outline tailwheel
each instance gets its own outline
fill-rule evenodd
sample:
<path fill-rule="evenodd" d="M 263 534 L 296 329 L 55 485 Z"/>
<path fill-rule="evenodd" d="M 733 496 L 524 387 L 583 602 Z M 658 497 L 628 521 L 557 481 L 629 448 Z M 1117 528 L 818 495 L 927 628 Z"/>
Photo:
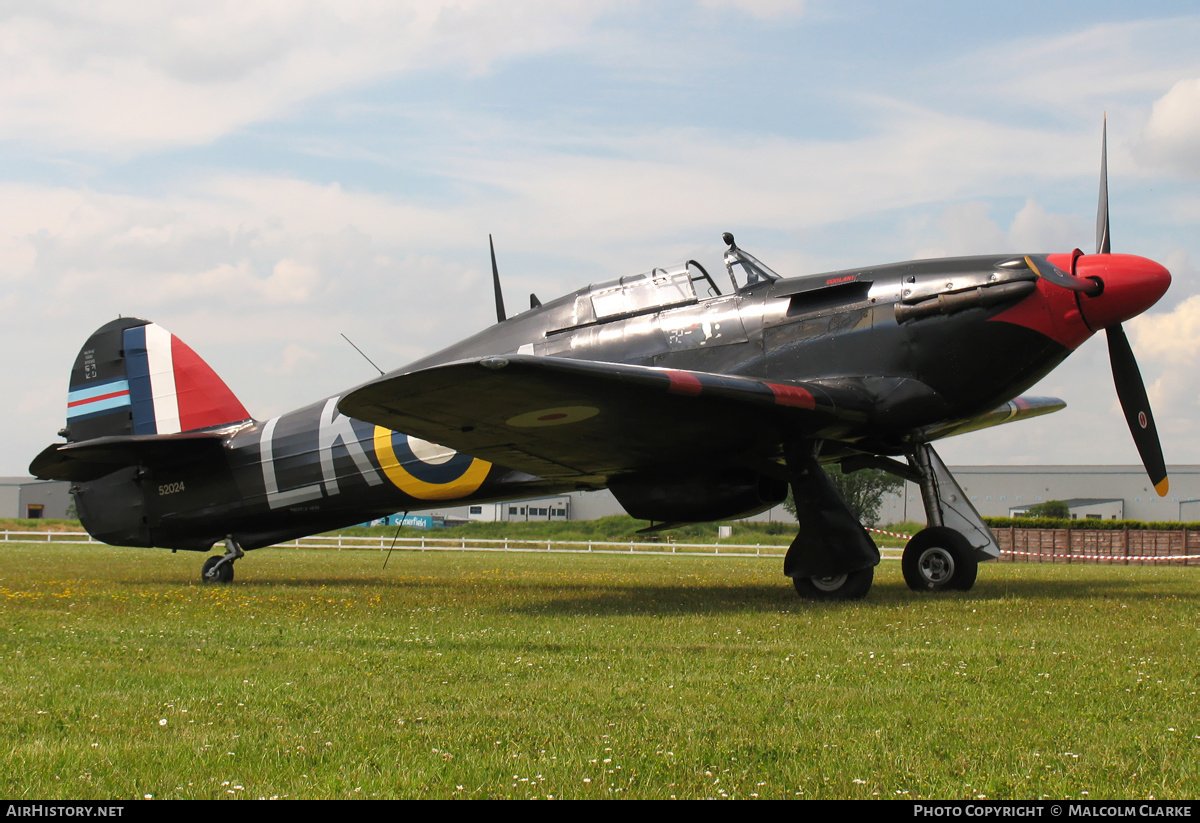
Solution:
<path fill-rule="evenodd" d="M 814 600 L 856 600 L 865 597 L 872 585 L 874 568 L 868 568 L 834 576 L 824 577 L 792 577 L 795 589 L 802 598 Z"/>
<path fill-rule="evenodd" d="M 969 590 L 975 583 L 978 567 L 978 562 L 973 548 L 964 536 L 955 530 L 943 527 L 931 527 L 918 532 L 905 547 L 902 558 L 902 572 L 907 585 L 915 591 Z"/>
<path fill-rule="evenodd" d="M 231 583 L 234 578 L 234 562 L 245 554 L 231 534 L 224 539 L 226 550 L 224 555 L 209 557 L 202 566 L 202 581 L 208 583 Z"/>
<path fill-rule="evenodd" d="M 215 555 L 206 559 L 202 567 L 201 580 L 206 583 L 229 583 L 233 581 L 234 571 L 232 562 L 221 563 L 224 557 Z"/>

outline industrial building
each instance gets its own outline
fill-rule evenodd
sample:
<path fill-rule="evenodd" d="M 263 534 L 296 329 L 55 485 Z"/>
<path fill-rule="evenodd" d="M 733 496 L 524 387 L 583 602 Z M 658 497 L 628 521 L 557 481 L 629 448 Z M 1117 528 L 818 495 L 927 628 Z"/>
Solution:
<path fill-rule="evenodd" d="M 1090 466 L 1084 465 L 1049 465 L 1045 466 L 957 466 L 950 469 L 970 501 L 983 516 L 1001 517 L 1016 516 L 1034 505 L 1052 500 L 1067 501 L 1073 518 L 1126 519 L 1144 521 L 1200 522 L 1200 465 L 1168 465 L 1170 490 L 1167 496 L 1159 498 L 1141 465 Z M 919 486 L 907 481 L 903 494 L 885 494 L 881 511 L 881 522 L 925 521 Z"/>
<path fill-rule="evenodd" d="M 62 481 L 44 481 L 26 477 L 0 477 L 0 517 L 6 518 L 53 519 L 62 519 L 68 517 L 68 511 L 73 512 L 73 501 L 69 493 L 70 483 Z"/>

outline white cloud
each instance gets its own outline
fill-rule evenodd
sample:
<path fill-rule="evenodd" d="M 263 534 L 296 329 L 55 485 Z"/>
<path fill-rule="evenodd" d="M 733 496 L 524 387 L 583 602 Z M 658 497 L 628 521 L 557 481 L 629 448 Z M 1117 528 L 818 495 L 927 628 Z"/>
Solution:
<path fill-rule="evenodd" d="M 282 360 L 279 367 L 279 371 L 284 374 L 292 374 L 305 372 L 319 364 L 321 360 L 319 355 L 296 343 L 290 343 L 284 347 L 282 354 Z"/>
<path fill-rule="evenodd" d="M 1182 71 L 1193 76 L 1200 67 L 1200 54 L 1193 46 L 1200 34 L 1200 18 L 1195 15 L 1175 18 L 1111 22 L 1049 36 L 1015 40 L 999 38 L 994 48 L 969 51 L 951 66 L 938 66 L 943 82 L 934 81 L 933 86 L 991 101 L 997 97 L 1024 107 L 1037 106 L 1052 116 L 1097 125 L 1101 111 L 1107 110 L 1115 123 L 1140 118 L 1146 95 L 1157 94 L 1178 80 Z"/>
<path fill-rule="evenodd" d="M 1075 215 L 1053 214 L 1033 199 L 1029 199 L 1015 217 L 1009 231 L 1011 248 L 1053 252 L 1068 251 L 1076 247 L 1086 247 L 1089 236 L 1090 227 L 1084 227 Z M 1088 251 L 1094 251 L 1094 245 Z"/>
<path fill-rule="evenodd" d="M 1150 163 L 1181 174 L 1200 176 L 1200 77 L 1177 81 L 1167 93 L 1154 102 L 1151 114 L 1142 132 L 1140 143 L 1137 147 L 1138 155 Z"/>
<path fill-rule="evenodd" d="M 249 123 L 271 118 L 306 99 L 402 71 L 435 67 L 481 73 L 503 58 L 568 48 L 585 36 L 589 22 L 607 7 L 601 2 L 535 2 L 500 4 L 479 0 L 414 0 L 390 3 L 348 0 L 335 5 L 317 1 L 226 0 L 184 7 L 150 2 L 88 4 L 51 0 L 9 7 L 0 17 L 0 136 L 68 148 L 122 153 L 163 146 L 203 144 Z"/>
<path fill-rule="evenodd" d="M 999 251 L 1008 247 L 1008 236 L 990 216 L 990 204 L 977 201 L 971 201 L 950 206 L 943 211 L 936 223 L 936 231 L 941 235 L 939 243 L 918 247 L 913 256 L 918 259 Z M 932 230 L 925 220 L 913 225 L 914 233 L 920 236 L 928 236 Z"/>
<path fill-rule="evenodd" d="M 920 247 L 914 256 L 919 258 L 1023 251 L 1030 252 L 1065 252 L 1082 244 L 1086 229 L 1075 215 L 1052 214 L 1031 197 L 1016 214 L 1007 230 L 1003 230 L 989 214 L 991 206 L 987 203 L 974 201 L 952 205 L 946 208 L 937 222 L 937 227 L 943 238 L 940 243 Z"/>
<path fill-rule="evenodd" d="M 1175 366 L 1200 367 L 1200 294 L 1189 298 L 1168 313 L 1157 313 L 1140 316 L 1128 322 L 1133 344 L 1139 357 L 1149 360 L 1156 360 Z"/>
<path fill-rule="evenodd" d="M 430 169 L 506 194 L 504 213 L 517 219 L 525 236 L 532 232 L 539 242 L 577 242 L 600 234 L 630 242 L 662 237 L 685 227 L 738 224 L 792 231 L 947 200 L 982 190 L 997 194 L 1024 194 L 1030 186 L 1021 179 L 1057 180 L 1083 171 L 1076 140 L 1022 127 L 1007 127 L 912 107 L 889 106 L 871 135 L 847 141 L 723 134 L 698 129 L 596 136 L 564 148 L 531 129 L 484 154 L 448 147 L 443 154 L 425 159 Z M 1028 178 L 1014 179 L 1011 169 L 1019 167 Z"/>
<path fill-rule="evenodd" d="M 1166 456 L 1169 462 L 1180 462 L 1180 451 L 1194 461 L 1195 420 L 1200 419 L 1200 295 L 1194 295 L 1167 312 L 1159 312 L 1140 316 L 1126 323 L 1132 345 L 1147 383 L 1147 391 L 1161 438 L 1174 454 Z"/>
<path fill-rule="evenodd" d="M 1200 277 L 1189 253 L 1186 249 L 1177 248 L 1169 252 L 1162 261 L 1172 276 L 1172 283 L 1166 294 L 1156 306 L 1157 312 L 1170 311 L 1190 297 L 1200 292 Z"/>
<path fill-rule="evenodd" d="M 771 21 L 800 17 L 805 11 L 805 0 L 699 0 L 699 5 L 706 8 L 715 9 L 733 9 L 752 16 L 762 20 Z"/>
<path fill-rule="evenodd" d="M 263 296 L 268 303 L 304 303 L 311 300 L 321 278 L 321 273 L 313 266 L 300 264 L 290 259 L 284 259 L 275 264 L 272 274 L 263 284 Z"/>

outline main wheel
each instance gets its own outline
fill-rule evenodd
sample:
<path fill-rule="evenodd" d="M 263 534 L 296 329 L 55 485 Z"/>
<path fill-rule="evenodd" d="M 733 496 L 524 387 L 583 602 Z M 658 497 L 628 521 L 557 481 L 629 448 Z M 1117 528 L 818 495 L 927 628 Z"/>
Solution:
<path fill-rule="evenodd" d="M 227 583 L 232 582 L 234 576 L 232 563 L 226 563 L 218 567 L 218 563 L 223 559 L 222 556 L 215 555 L 208 558 L 203 564 L 201 578 L 204 583 Z"/>
<path fill-rule="evenodd" d="M 905 548 L 902 558 L 902 572 L 907 585 L 915 591 L 968 590 L 972 587 L 977 577 L 978 563 L 974 550 L 962 533 L 944 527 L 931 527 L 921 531 L 911 539 Z"/>
<path fill-rule="evenodd" d="M 802 598 L 814 600 L 856 600 L 865 597 L 872 585 L 874 568 L 869 567 L 865 569 L 830 577 L 793 577 L 793 583 L 796 591 Z"/>

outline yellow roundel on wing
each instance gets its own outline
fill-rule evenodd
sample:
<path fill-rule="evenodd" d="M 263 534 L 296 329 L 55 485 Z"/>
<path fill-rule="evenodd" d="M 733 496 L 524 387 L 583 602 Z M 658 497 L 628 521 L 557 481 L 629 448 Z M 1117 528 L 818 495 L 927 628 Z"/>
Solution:
<path fill-rule="evenodd" d="M 487 477 L 492 464 L 416 438 L 376 426 L 374 436 L 374 444 L 376 455 L 386 476 L 400 490 L 411 497 L 422 500 L 448 500 L 467 496 L 477 490 Z"/>

